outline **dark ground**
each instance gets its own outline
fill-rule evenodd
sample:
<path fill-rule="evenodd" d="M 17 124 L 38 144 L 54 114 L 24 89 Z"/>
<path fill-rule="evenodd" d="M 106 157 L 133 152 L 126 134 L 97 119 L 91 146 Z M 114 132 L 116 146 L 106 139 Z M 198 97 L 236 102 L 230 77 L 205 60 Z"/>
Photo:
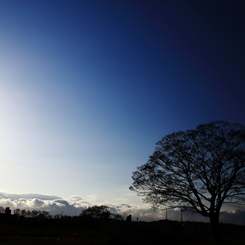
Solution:
<path fill-rule="evenodd" d="M 129 222 L 113 220 L 102 220 L 90 219 L 86 220 L 78 218 L 67 217 L 63 217 L 58 220 L 36 220 L 20 219 L 9 221 L 2 221 L 0 225 L 0 243 L 4 245 L 26 245 L 57 244 L 64 245 L 62 244 L 102 245 L 111 245 L 115 244 L 122 245 L 169 245 L 187 245 L 196 244 L 201 245 L 214 244 L 220 244 L 213 240 L 209 224 L 196 222 L 185 222 L 169 221 L 165 220 L 153 222 Z M 240 245 L 245 244 L 245 226 L 241 226 L 228 224 L 221 224 L 221 232 L 225 242 L 229 244 Z"/>

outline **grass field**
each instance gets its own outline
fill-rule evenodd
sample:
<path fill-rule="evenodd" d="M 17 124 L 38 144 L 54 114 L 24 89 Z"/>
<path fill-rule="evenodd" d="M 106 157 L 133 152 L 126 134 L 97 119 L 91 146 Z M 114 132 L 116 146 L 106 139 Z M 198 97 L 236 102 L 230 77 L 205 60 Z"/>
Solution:
<path fill-rule="evenodd" d="M 209 224 L 205 223 L 191 222 L 164 221 L 152 222 L 131 222 L 130 224 L 124 221 L 116 221 L 98 222 L 98 220 L 91 220 L 88 222 L 72 222 L 72 220 L 64 220 L 60 222 L 43 221 L 39 222 L 22 222 L 11 224 L 0 224 L 0 243 L 6 245 L 18 245 L 61 244 L 104 245 L 116 244 L 147 245 L 185 245 L 192 244 L 205 245 L 212 244 L 210 245 L 222 244 L 215 241 L 212 236 Z M 229 244 L 240 245 L 245 244 L 245 226 L 230 225 L 221 224 L 221 232 L 225 243 Z"/>

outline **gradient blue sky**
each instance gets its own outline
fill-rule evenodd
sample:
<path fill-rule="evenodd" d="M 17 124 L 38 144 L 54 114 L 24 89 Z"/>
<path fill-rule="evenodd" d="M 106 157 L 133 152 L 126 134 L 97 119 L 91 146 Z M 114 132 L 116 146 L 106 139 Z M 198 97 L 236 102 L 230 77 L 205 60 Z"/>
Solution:
<path fill-rule="evenodd" d="M 199 124 L 217 120 L 225 120 L 245 124 L 245 52 L 244 43 L 245 9 L 242 1 L 217 1 L 171 0 L 167 1 L 121 0 L 0 0 L 0 133 L 1 189 L 11 190 L 17 193 L 45 193 L 67 198 L 73 195 L 88 197 L 101 203 L 134 203 L 138 205 L 142 203 L 141 199 L 131 193 L 128 188 L 132 183 L 131 174 L 139 166 L 146 162 L 155 149 L 155 143 L 167 134 L 180 130 L 193 129 Z"/>

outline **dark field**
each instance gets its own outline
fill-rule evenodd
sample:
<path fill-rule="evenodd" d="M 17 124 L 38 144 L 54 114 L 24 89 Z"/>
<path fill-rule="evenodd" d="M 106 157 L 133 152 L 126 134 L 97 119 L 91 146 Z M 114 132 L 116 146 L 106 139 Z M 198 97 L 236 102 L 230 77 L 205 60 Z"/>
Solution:
<path fill-rule="evenodd" d="M 124 221 L 112 220 L 99 220 L 93 219 L 85 220 L 78 217 L 74 218 L 70 217 L 62 217 L 61 219 L 55 220 L 29 220 L 27 219 L 4 222 L 0 224 L 0 243 L 4 245 L 22 245 L 58 244 L 79 244 L 90 245 L 123 244 L 134 245 L 145 244 L 158 245 L 163 244 L 168 245 L 197 244 L 201 245 L 212 244 L 221 244 L 213 240 L 209 224 L 205 223 L 191 222 L 163 221 L 149 222 L 134 222 L 128 223 Z M 226 224 L 221 224 L 221 230 L 225 243 L 230 244 L 245 244 L 245 226 L 232 225 Z"/>

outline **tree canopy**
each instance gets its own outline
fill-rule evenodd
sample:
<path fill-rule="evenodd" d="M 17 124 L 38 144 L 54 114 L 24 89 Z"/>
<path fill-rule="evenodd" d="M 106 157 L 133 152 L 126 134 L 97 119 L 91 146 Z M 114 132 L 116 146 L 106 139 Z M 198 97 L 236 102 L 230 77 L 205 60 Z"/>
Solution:
<path fill-rule="evenodd" d="M 237 203 L 244 203 L 245 185 L 245 126 L 238 124 L 233 124 L 223 121 L 214 121 L 214 122 L 199 125 L 195 130 L 180 131 L 165 136 L 162 140 L 158 142 L 155 151 L 150 157 L 147 163 L 139 167 L 133 174 L 133 184 L 130 189 L 137 192 L 139 196 L 143 196 L 145 202 L 150 203 L 157 207 L 160 205 L 176 205 L 180 207 L 190 208 L 204 216 L 209 217 L 213 228 L 214 234 L 218 234 L 219 213 L 224 202 Z"/>
<path fill-rule="evenodd" d="M 93 206 L 86 208 L 88 209 L 83 210 L 81 214 L 79 215 L 81 216 L 85 216 L 89 217 L 88 216 L 92 218 L 98 218 L 102 219 L 101 218 L 105 219 L 109 218 L 112 214 L 111 215 L 110 208 L 108 206 L 104 205 L 99 205 L 101 206 Z"/>
<path fill-rule="evenodd" d="M 105 205 L 101 205 L 99 206 L 95 205 L 95 206 L 88 207 L 87 209 L 83 210 L 81 214 L 80 213 L 80 217 L 94 218 L 97 219 L 107 219 L 112 218 L 118 220 L 123 220 L 123 219 L 122 215 L 115 213 L 113 213 L 111 212 L 109 207 Z"/>

